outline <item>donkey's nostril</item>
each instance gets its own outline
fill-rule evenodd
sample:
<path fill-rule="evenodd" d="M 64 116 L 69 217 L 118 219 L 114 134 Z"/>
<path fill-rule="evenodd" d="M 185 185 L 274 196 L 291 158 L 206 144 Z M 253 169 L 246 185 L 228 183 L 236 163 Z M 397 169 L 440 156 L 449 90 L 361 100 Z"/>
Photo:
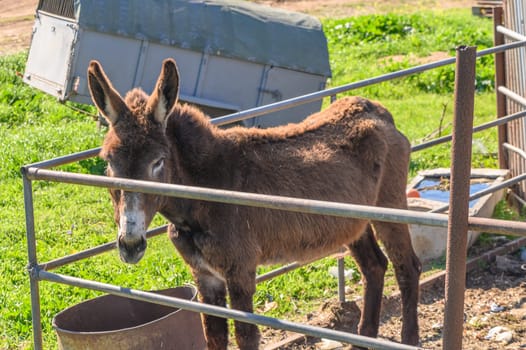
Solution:
<path fill-rule="evenodd" d="M 141 237 L 141 241 L 140 244 L 137 245 L 136 250 L 138 252 L 144 251 L 146 249 L 147 243 L 146 239 L 143 237 Z"/>

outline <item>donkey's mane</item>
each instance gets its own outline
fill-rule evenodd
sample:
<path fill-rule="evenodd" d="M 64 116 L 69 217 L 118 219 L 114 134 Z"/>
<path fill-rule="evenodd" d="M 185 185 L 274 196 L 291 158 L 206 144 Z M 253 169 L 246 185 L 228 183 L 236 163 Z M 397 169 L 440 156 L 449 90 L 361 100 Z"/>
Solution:
<path fill-rule="evenodd" d="M 201 134 L 205 133 L 217 139 L 228 139 L 235 142 L 244 142 L 261 143 L 286 141 L 310 132 L 320 132 L 323 127 L 342 127 L 349 128 L 350 124 L 355 124 L 354 135 L 346 135 L 349 137 L 359 139 L 369 133 L 374 127 L 374 122 L 370 120 L 371 112 L 377 113 L 381 112 L 376 119 L 385 121 L 389 123 L 394 123 L 391 114 L 377 104 L 358 97 L 345 97 L 328 106 L 332 113 L 323 112 L 317 113 L 300 122 L 263 129 L 237 126 L 226 129 L 220 128 L 211 123 L 209 117 L 196 107 L 185 104 L 177 104 L 172 112 L 169 123 L 169 127 L 180 128 L 183 133 L 193 133 L 198 129 Z M 354 116 L 350 120 L 348 116 Z"/>
<path fill-rule="evenodd" d="M 125 97 L 125 103 L 131 112 L 133 116 L 143 117 L 143 118 L 137 118 L 138 123 L 147 123 L 147 118 L 144 118 L 147 115 L 146 110 L 146 105 L 149 97 L 143 90 L 139 88 L 135 88 L 127 93 Z"/>

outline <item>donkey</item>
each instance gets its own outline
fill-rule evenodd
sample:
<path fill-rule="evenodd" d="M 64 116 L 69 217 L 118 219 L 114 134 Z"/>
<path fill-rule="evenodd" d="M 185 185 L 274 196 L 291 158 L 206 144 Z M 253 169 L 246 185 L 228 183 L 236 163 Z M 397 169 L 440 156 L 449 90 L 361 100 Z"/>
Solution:
<path fill-rule="evenodd" d="M 114 88 L 98 62 L 91 61 L 88 70 L 89 88 L 93 101 L 110 125 L 100 155 L 108 162 L 107 176 L 204 187 L 406 209 L 407 205 L 405 192 L 410 148 L 408 140 L 396 129 L 391 114 L 379 104 L 359 97 L 340 98 L 324 111 L 312 115 L 300 123 L 266 129 L 235 127 L 224 129 L 216 128 L 196 106 L 178 104 L 179 75 L 175 60 L 166 59 L 151 97 L 138 88 L 129 91 L 124 100 Z M 226 305 L 227 290 L 232 308 L 253 313 L 253 295 L 256 289 L 255 279 L 257 265 L 302 261 L 335 251 L 343 246 L 347 247 L 359 266 L 364 280 L 364 305 L 358 329 L 360 335 L 377 337 L 385 271 L 388 263 L 376 240 L 380 238 L 393 265 L 402 296 L 403 310 L 402 342 L 415 345 L 419 342 L 417 318 L 418 284 L 421 266 L 413 250 L 407 225 L 348 218 L 340 218 L 183 199 L 111 189 L 111 194 L 118 231 L 117 241 L 121 259 L 127 263 L 138 263 L 147 248 L 145 233 L 155 213 L 159 211 L 170 223 L 167 234 L 193 273 L 201 302 L 222 306 Z M 208 349 L 226 349 L 228 342 L 227 319 L 202 315 Z M 258 326 L 235 321 L 235 338 L 240 349 L 258 349 L 260 337 Z"/>

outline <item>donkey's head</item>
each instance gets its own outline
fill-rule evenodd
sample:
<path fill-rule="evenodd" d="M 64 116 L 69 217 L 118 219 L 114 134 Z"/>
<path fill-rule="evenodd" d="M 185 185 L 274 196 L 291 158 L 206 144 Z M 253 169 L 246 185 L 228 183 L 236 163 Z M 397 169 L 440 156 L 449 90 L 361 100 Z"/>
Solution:
<path fill-rule="evenodd" d="M 177 101 L 179 77 L 175 61 L 167 58 L 163 63 L 162 70 L 151 96 L 146 95 L 141 89 L 135 89 L 129 92 L 124 100 L 114 88 L 97 61 L 91 61 L 88 70 L 88 80 L 90 93 L 93 101 L 110 126 L 102 147 L 101 157 L 108 162 L 107 174 L 114 177 L 161 182 L 169 182 L 171 157 L 165 135 L 165 126 L 167 117 Z M 115 220 L 119 228 L 117 239 L 121 259 L 128 263 L 136 263 L 141 259 L 146 248 L 146 231 L 155 214 L 163 204 L 163 197 L 115 189 L 110 190 L 113 203 Z"/>

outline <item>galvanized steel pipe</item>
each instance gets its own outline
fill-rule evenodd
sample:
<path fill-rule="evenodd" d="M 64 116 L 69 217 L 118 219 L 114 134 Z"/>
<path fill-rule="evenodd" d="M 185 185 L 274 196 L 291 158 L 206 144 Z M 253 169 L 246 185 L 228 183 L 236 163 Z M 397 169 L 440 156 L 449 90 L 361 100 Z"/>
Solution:
<path fill-rule="evenodd" d="M 348 217 L 381 221 L 434 226 L 447 228 L 448 220 L 446 215 L 426 212 L 387 208 L 295 198 L 222 190 L 135 180 L 94 175 L 81 174 L 34 168 L 24 168 L 27 177 L 33 180 L 44 180 L 83 185 L 112 188 L 117 188 L 126 190 L 181 198 L 219 202 L 238 205 L 252 206 L 313 214 Z M 470 228 L 488 232 L 512 234 L 526 237 L 526 223 L 514 223 L 509 221 L 492 219 L 488 222 L 476 217 L 469 217 Z"/>
<path fill-rule="evenodd" d="M 516 120 L 522 118 L 526 116 L 526 111 L 522 111 L 485 123 L 477 126 L 472 129 L 473 134 L 474 133 L 478 132 L 497 126 L 505 125 L 511 121 Z M 434 139 L 411 147 L 411 152 L 415 152 L 443 143 L 448 142 L 452 140 L 452 134 Z"/>
<path fill-rule="evenodd" d="M 112 241 L 101 245 L 72 254 L 59 258 L 40 264 L 40 267 L 48 271 L 68 264 L 74 262 L 78 261 L 101 254 L 112 250 L 117 247 L 117 241 Z M 167 231 L 167 224 L 148 231 L 146 235 L 148 239 L 163 233 Z"/>
<path fill-rule="evenodd" d="M 499 86 L 497 89 L 498 91 L 510 99 L 526 108 L 526 99 L 518 94 L 503 86 Z"/>
<path fill-rule="evenodd" d="M 504 34 L 507 37 L 517 41 L 526 41 L 526 36 L 523 35 L 517 32 L 504 27 L 505 26 L 500 25 L 496 27 L 496 30 L 500 33 Z"/>
<path fill-rule="evenodd" d="M 477 192 L 469 196 L 469 201 L 477 199 L 502 189 L 509 187 L 522 181 L 526 180 L 526 174 L 522 174 L 520 175 L 502 182 Z M 434 213 L 438 213 L 443 212 L 449 209 L 449 204 L 436 208 L 428 212 Z M 526 152 L 525 155 L 526 158 Z"/>
<path fill-rule="evenodd" d="M 526 151 L 523 150 L 508 143 L 503 143 L 502 146 L 506 149 L 516 153 L 524 159 L 526 159 Z"/>
<path fill-rule="evenodd" d="M 31 310 L 33 330 L 33 344 L 36 349 L 42 349 L 43 342 L 41 325 L 40 298 L 37 272 L 38 266 L 34 220 L 32 184 L 28 178 L 24 176 L 23 179 L 23 188 L 25 212 L 27 246 L 28 258 L 28 269 L 30 281 Z"/>

